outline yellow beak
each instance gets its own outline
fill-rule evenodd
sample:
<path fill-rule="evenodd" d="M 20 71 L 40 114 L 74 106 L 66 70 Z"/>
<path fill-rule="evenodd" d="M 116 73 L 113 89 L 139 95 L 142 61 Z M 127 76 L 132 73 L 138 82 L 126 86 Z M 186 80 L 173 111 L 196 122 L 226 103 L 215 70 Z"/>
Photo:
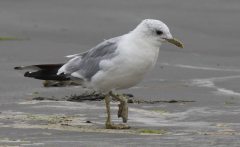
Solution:
<path fill-rule="evenodd" d="M 172 39 L 167 39 L 165 38 L 167 41 L 181 48 L 184 48 L 182 43 L 178 40 L 174 38 Z"/>

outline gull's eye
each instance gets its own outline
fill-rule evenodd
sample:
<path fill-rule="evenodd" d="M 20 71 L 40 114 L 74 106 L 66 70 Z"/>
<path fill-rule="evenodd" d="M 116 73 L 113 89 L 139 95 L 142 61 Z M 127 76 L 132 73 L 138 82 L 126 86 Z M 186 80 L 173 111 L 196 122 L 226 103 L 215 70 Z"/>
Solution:
<path fill-rule="evenodd" d="M 162 31 L 158 30 L 156 32 L 157 35 L 162 35 L 164 33 Z"/>

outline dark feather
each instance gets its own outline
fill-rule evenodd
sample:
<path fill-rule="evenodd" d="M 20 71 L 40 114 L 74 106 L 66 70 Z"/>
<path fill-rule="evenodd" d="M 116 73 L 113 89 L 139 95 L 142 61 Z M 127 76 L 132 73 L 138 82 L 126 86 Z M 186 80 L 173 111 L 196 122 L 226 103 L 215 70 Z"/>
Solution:
<path fill-rule="evenodd" d="M 14 67 L 15 70 L 27 70 L 25 69 L 33 70 L 48 69 L 58 68 L 58 69 L 62 67 L 65 63 L 60 63 L 56 64 L 41 64 L 37 65 L 25 66 Z"/>
<path fill-rule="evenodd" d="M 34 72 L 29 72 L 29 71 L 24 74 L 25 77 L 28 77 L 43 80 L 48 80 L 65 81 L 69 81 L 70 79 L 69 75 L 65 74 L 63 74 L 57 75 L 58 70 L 66 63 L 60 63 L 58 64 L 42 64 L 38 65 L 24 66 L 16 67 L 13 69 L 20 70 L 27 70 L 25 69 L 33 70 L 37 70 Z"/>
<path fill-rule="evenodd" d="M 53 69 L 57 68 L 58 69 L 62 67 L 65 63 L 61 63 L 57 64 L 46 64 L 34 65 L 37 67 L 41 69 Z"/>
<path fill-rule="evenodd" d="M 23 75 L 26 77 L 35 78 L 35 79 L 48 80 L 64 81 L 66 81 L 70 80 L 70 77 L 68 75 L 64 74 L 57 75 L 58 68 L 53 68 L 55 69 L 45 69 L 34 72 L 27 72 Z"/>

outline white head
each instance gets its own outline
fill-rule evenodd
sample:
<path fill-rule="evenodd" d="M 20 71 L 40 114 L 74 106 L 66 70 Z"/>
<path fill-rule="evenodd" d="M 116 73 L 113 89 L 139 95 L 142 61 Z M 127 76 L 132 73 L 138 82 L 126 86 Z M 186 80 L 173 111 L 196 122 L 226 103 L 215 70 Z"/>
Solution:
<path fill-rule="evenodd" d="M 182 43 L 173 38 L 167 25 L 162 22 L 158 20 L 150 19 L 145 19 L 132 31 L 135 33 L 136 33 L 145 39 L 154 43 L 157 44 L 161 45 L 161 43 L 163 43 L 167 41 L 176 45 L 182 48 L 183 48 Z"/>

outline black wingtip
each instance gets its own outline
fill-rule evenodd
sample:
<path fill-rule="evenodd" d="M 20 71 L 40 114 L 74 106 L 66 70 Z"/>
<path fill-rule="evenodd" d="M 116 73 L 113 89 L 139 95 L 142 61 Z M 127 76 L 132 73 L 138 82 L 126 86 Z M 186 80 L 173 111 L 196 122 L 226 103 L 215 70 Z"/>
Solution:
<path fill-rule="evenodd" d="M 69 76 L 68 78 L 68 75 L 56 75 L 56 70 L 58 69 L 53 70 L 55 69 L 51 70 L 50 69 L 48 70 L 40 70 L 36 72 L 29 72 L 29 71 L 24 74 L 24 77 L 35 78 L 35 79 L 44 80 L 48 80 L 63 81 L 69 81 L 71 80 Z"/>
<path fill-rule="evenodd" d="M 22 70 L 22 67 L 14 67 L 15 70 Z"/>
<path fill-rule="evenodd" d="M 26 72 L 24 75 L 24 77 L 29 77 L 30 72 Z"/>

